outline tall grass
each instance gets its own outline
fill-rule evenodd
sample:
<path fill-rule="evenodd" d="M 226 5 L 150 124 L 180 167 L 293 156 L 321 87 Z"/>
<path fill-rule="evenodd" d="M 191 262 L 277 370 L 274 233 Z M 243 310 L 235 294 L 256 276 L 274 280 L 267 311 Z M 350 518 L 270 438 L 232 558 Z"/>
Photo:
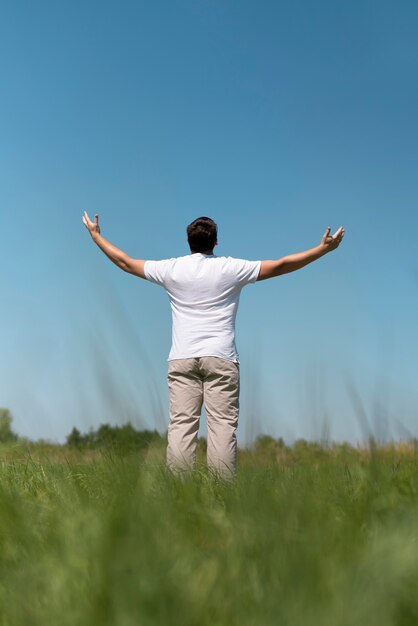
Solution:
<path fill-rule="evenodd" d="M 302 445 L 290 449 L 272 443 L 242 454 L 235 484 L 223 484 L 202 467 L 182 480 L 173 478 L 164 468 L 162 447 L 137 456 L 121 456 L 113 452 L 91 455 L 86 458 L 64 449 L 60 457 L 44 455 L 14 456 L 9 450 L 0 451 L 0 491 L 0 626 L 97 625 L 267 626 L 272 625 L 337 626 L 341 625 L 400 626 L 418 624 L 418 460 L 413 447 L 359 450 Z"/>

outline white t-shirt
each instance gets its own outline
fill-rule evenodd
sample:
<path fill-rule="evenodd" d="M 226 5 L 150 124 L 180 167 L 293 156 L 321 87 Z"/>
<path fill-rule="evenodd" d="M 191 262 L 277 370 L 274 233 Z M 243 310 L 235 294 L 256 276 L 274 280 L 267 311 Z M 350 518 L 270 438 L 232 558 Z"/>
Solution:
<path fill-rule="evenodd" d="M 239 359 L 235 343 L 235 321 L 241 289 L 248 284 L 256 281 L 259 274 L 261 261 L 252 261 L 195 253 L 187 256 L 158 261 L 145 261 L 144 271 L 146 279 L 164 287 L 167 291 L 172 311 L 172 345 L 168 360 L 191 358 L 203 356 L 217 356 L 237 363 Z"/>

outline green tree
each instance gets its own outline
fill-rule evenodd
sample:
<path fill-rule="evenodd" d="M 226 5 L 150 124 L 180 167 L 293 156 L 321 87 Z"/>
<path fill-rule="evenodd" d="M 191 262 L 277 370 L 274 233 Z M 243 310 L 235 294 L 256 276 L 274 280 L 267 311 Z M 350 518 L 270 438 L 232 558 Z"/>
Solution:
<path fill-rule="evenodd" d="M 71 432 L 67 437 L 67 446 L 83 449 L 111 449 L 116 451 L 125 452 L 135 451 L 141 449 L 146 449 L 152 442 L 159 441 L 163 438 L 158 432 L 145 430 L 143 431 L 138 431 L 133 427 L 131 423 L 127 423 L 122 426 L 112 426 L 108 424 L 101 424 L 97 430 L 91 430 L 85 434 L 81 434 L 77 428 L 73 428 Z"/>
<path fill-rule="evenodd" d="M 79 448 L 85 445 L 85 437 L 83 437 L 78 429 L 74 427 L 71 432 L 67 437 L 67 444 L 71 447 Z"/>
<path fill-rule="evenodd" d="M 4 408 L 0 408 L 0 443 L 5 443 L 15 441 L 19 438 L 13 431 L 11 426 L 13 418 L 9 410 Z"/>

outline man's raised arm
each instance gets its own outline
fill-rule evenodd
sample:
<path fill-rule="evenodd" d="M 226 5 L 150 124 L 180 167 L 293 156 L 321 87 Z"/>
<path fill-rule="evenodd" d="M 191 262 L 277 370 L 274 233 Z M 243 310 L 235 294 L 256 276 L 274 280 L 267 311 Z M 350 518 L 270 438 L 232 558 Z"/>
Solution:
<path fill-rule="evenodd" d="M 260 273 L 257 280 L 259 281 L 295 271 L 318 259 L 328 253 L 337 248 L 341 242 L 345 232 L 343 227 L 340 227 L 331 237 L 330 232 L 332 228 L 328 227 L 319 245 L 315 247 L 302 252 L 289 255 L 276 260 L 267 260 L 261 261 Z"/>
<path fill-rule="evenodd" d="M 93 223 L 90 219 L 86 211 L 85 210 L 82 220 L 89 232 L 93 240 L 109 259 L 124 271 L 145 279 L 144 267 L 145 261 L 131 258 L 124 252 L 106 240 L 100 233 L 100 229 L 98 221 L 98 215 L 96 214 Z"/>

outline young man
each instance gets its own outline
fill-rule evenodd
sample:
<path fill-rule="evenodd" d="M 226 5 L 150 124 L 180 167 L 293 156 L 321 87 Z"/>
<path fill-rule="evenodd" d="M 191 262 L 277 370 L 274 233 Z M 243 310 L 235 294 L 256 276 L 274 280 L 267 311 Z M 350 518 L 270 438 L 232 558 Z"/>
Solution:
<path fill-rule="evenodd" d="M 191 255 L 159 261 L 134 260 L 101 236 L 97 214 L 93 223 L 84 211 L 83 222 L 97 245 L 116 265 L 125 271 L 163 286 L 168 294 L 172 311 L 172 347 L 169 355 L 168 378 L 170 409 L 170 420 L 168 431 L 167 464 L 176 473 L 195 465 L 198 429 L 203 401 L 206 409 L 208 434 L 207 445 L 207 461 L 210 468 L 226 478 L 234 474 L 236 455 L 236 433 L 239 409 L 239 362 L 235 342 L 235 321 L 241 289 L 248 284 L 274 277 L 300 269 L 338 247 L 344 235 L 342 226 L 331 237 L 328 227 L 319 245 L 306 251 L 283 257 L 277 260 L 251 261 L 213 255 L 213 250 L 217 243 L 217 224 L 208 217 L 197 218 L 186 228 Z"/>

